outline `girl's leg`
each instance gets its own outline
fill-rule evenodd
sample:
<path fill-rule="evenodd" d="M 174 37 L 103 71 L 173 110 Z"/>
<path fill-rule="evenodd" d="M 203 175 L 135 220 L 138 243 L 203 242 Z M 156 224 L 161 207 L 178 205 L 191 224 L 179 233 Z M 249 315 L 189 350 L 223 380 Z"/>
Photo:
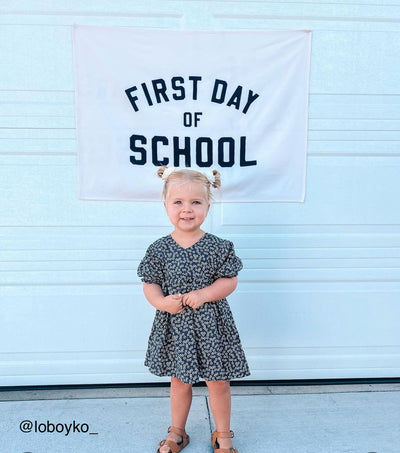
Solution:
<path fill-rule="evenodd" d="M 231 402 L 230 381 L 206 381 L 207 387 L 208 385 L 210 407 L 212 412 L 217 431 L 222 432 L 230 432 Z M 221 448 L 232 448 L 232 440 L 229 438 L 218 438 L 218 442 Z"/>
<path fill-rule="evenodd" d="M 172 376 L 171 380 L 170 395 L 171 417 L 171 425 L 177 428 L 185 429 L 186 423 L 191 405 L 192 399 L 192 385 L 183 383 L 182 381 Z M 166 438 L 178 443 L 183 439 L 178 435 L 176 433 L 170 432 Z M 168 453 L 171 451 L 167 445 L 160 448 L 160 453 Z"/>
<path fill-rule="evenodd" d="M 171 413 L 172 425 L 178 428 L 185 429 L 186 424 L 188 416 L 192 401 L 192 385 L 184 383 L 177 378 L 173 377 L 171 379 L 170 395 Z"/>

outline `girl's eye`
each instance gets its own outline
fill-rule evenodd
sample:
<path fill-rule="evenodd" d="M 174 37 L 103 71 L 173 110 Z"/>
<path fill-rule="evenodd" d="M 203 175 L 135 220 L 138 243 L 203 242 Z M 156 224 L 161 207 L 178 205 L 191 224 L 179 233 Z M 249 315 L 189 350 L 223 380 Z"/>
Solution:
<path fill-rule="evenodd" d="M 201 205 L 200 204 L 202 203 L 199 201 L 194 201 L 193 204 Z"/>
<path fill-rule="evenodd" d="M 181 204 L 181 201 L 175 201 L 175 204 Z"/>

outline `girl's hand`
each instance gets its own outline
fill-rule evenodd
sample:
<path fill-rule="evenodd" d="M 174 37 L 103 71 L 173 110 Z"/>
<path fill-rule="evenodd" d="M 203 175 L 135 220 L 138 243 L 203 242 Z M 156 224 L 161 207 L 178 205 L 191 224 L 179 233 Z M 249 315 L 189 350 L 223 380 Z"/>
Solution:
<path fill-rule="evenodd" d="M 206 302 L 201 295 L 201 290 L 196 290 L 188 293 L 182 296 L 182 301 L 183 305 L 188 306 L 189 306 L 193 309 L 197 309 L 199 308 Z"/>
<path fill-rule="evenodd" d="M 182 301 L 182 297 L 181 293 L 176 295 L 169 295 L 165 297 L 164 297 L 162 310 L 167 312 L 171 314 L 177 314 L 181 313 L 184 309 L 184 307 Z"/>

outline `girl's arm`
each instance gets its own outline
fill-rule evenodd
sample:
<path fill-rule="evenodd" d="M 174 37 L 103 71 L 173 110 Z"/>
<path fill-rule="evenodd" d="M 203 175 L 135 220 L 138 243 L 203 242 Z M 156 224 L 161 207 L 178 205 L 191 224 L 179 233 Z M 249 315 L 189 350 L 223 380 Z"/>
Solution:
<path fill-rule="evenodd" d="M 143 283 L 143 291 L 146 298 L 152 306 L 153 306 L 158 310 L 175 314 L 182 312 L 184 308 L 182 304 L 182 297 L 180 294 L 176 295 L 172 295 L 166 296 L 163 295 L 161 287 L 157 284 Z"/>
<path fill-rule="evenodd" d="M 220 278 L 216 280 L 213 284 L 207 287 L 203 288 L 199 290 L 192 291 L 182 296 L 183 305 L 187 305 L 194 309 L 198 308 L 205 303 L 219 300 L 227 297 L 236 289 L 237 285 L 237 277 L 231 277 L 229 278 Z"/>

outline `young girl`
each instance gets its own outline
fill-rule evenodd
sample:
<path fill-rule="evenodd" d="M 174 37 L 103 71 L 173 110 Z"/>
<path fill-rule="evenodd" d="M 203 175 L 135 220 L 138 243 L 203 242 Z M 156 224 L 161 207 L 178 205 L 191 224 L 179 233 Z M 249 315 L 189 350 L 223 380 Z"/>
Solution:
<path fill-rule="evenodd" d="M 230 428 L 231 397 L 229 380 L 249 375 L 249 369 L 226 297 L 234 291 L 237 285 L 237 275 L 243 266 L 240 259 L 236 257 L 232 243 L 205 232 L 200 228 L 209 211 L 211 196 L 210 187 L 220 188 L 220 176 L 218 171 L 206 173 L 185 169 L 161 167 L 157 173 L 164 181 L 163 195 L 166 212 L 174 228 L 171 234 L 161 238 L 150 245 L 138 269 L 138 275 L 142 278 L 145 297 L 157 309 L 149 340 L 145 363 L 151 372 L 159 376 L 171 376 L 170 398 L 172 423 L 165 440 L 159 443 L 158 453 L 175 453 L 180 451 L 190 442 L 185 427 L 192 399 L 192 385 L 203 378 L 208 386 L 210 404 L 216 427 L 211 439 L 214 450 L 220 453 L 237 453 L 232 444 L 233 433 Z"/>

